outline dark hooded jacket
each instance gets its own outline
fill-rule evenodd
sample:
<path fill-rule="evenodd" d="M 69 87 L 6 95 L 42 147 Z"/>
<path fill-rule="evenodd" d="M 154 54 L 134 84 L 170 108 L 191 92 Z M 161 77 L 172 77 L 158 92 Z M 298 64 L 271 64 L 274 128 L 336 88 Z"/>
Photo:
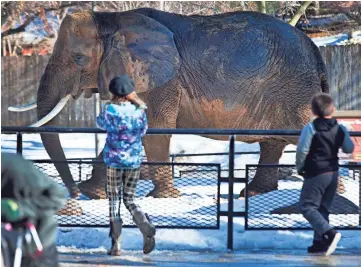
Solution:
<path fill-rule="evenodd" d="M 297 172 L 305 174 L 305 177 L 310 177 L 327 172 L 333 172 L 338 170 L 338 152 L 340 148 L 346 153 L 353 153 L 354 146 L 347 130 L 344 126 L 338 124 L 336 119 L 317 118 L 312 122 L 306 125 L 301 134 L 297 149 L 296 160 Z"/>
<path fill-rule="evenodd" d="M 18 220 L 29 220 L 35 223 L 40 239 L 45 249 L 56 241 L 57 221 L 55 217 L 56 211 L 63 207 L 66 202 L 66 191 L 61 188 L 54 180 L 48 177 L 37 169 L 31 162 L 18 155 L 5 153 L 1 153 L 1 199 L 12 199 L 17 202 L 19 209 L 19 213 Z M 2 215 L 2 220 L 5 218 Z"/>

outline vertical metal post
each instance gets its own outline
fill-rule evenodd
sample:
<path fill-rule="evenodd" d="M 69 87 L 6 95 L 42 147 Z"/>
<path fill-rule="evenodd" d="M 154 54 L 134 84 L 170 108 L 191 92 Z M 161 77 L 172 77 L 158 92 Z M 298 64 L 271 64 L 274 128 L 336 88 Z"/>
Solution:
<path fill-rule="evenodd" d="M 82 181 L 81 177 L 82 179 L 82 165 L 81 167 L 82 161 L 80 160 L 79 164 L 78 162 L 79 174 L 79 181 L 80 183 Z"/>
<path fill-rule="evenodd" d="M 175 159 L 174 155 L 171 155 L 172 169 L 172 179 L 174 179 L 174 171 L 175 173 L 174 164 L 174 159 Z"/>
<path fill-rule="evenodd" d="M 245 201 L 245 217 L 244 215 L 245 223 L 245 230 L 248 230 L 248 189 L 249 173 L 249 167 L 250 166 L 246 165 L 246 179 L 244 191 Z"/>
<path fill-rule="evenodd" d="M 356 167 L 353 173 L 354 173 L 354 178 L 356 178 L 355 175 L 356 177 L 356 172 L 358 172 L 359 176 L 359 225 L 361 228 L 361 168 L 358 167 L 357 169 Z M 361 167 L 360 164 L 359 166 Z"/>
<path fill-rule="evenodd" d="M 17 154 L 23 155 L 22 154 L 23 151 L 22 146 L 22 135 L 19 131 L 17 134 L 17 146 L 16 150 Z"/>
<path fill-rule="evenodd" d="M 234 179 L 234 163 L 235 143 L 235 137 L 233 134 L 231 137 L 230 135 L 229 154 L 229 172 L 228 177 L 229 175 L 228 186 L 229 184 L 228 191 L 228 227 L 227 244 L 227 248 L 233 250 L 233 211 L 234 201 L 233 197 Z"/>
<path fill-rule="evenodd" d="M 94 104 L 94 110 L 95 122 L 97 117 L 100 113 L 102 108 L 102 106 L 99 94 L 97 93 L 95 94 L 93 94 Z M 95 159 L 100 153 L 100 145 L 99 134 L 95 134 Z"/>

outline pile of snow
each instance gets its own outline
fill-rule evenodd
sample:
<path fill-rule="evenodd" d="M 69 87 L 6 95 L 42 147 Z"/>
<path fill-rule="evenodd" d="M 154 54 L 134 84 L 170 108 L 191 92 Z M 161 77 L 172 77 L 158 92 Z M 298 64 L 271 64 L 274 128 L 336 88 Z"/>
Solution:
<path fill-rule="evenodd" d="M 221 217 L 220 230 L 198 230 L 166 229 L 158 229 L 156 236 L 156 250 L 195 250 L 202 249 L 218 251 L 225 251 L 227 243 L 227 217 Z M 304 249 L 312 243 L 313 231 L 244 231 L 244 219 L 240 218 L 234 218 L 234 249 Z M 87 252 L 98 249 L 103 252 L 110 247 L 110 241 L 108 237 L 109 229 L 101 228 L 63 228 L 58 230 L 58 237 L 57 242 L 62 252 L 68 252 L 80 249 Z M 142 247 L 142 237 L 138 229 L 131 229 L 125 228 L 122 234 L 122 248 L 126 250 L 140 250 Z M 339 248 L 354 249 L 361 249 L 361 236 L 359 231 L 341 231 L 343 237 L 339 244 Z"/>

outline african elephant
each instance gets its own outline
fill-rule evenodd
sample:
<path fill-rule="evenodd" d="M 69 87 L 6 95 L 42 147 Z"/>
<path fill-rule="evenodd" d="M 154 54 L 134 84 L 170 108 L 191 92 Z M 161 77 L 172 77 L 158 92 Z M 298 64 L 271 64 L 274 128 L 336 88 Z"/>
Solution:
<path fill-rule="evenodd" d="M 317 47 L 305 34 L 284 22 L 270 16 L 255 12 L 237 12 L 211 16 L 186 16 L 145 8 L 125 12 L 103 13 L 79 13 L 68 15 L 62 22 L 52 56 L 41 79 L 37 99 L 38 122 L 32 126 L 58 125 L 58 112 L 70 97 L 76 99 L 83 93 L 86 98 L 97 92 L 103 100 L 109 99 L 108 85 L 111 78 L 118 74 L 126 73 L 134 79 L 137 91 L 149 106 L 147 112 L 150 128 L 187 128 L 301 129 L 310 119 L 310 101 L 313 95 L 319 92 L 329 92 L 325 66 Z M 286 144 L 297 144 L 297 137 L 238 136 L 237 140 L 250 143 L 259 142 L 261 151 L 259 163 L 278 163 Z M 160 136 L 152 135 L 145 138 L 144 143 L 146 153 L 149 161 L 169 161 L 170 135 Z M 277 189 L 277 169 L 259 169 L 249 187 L 251 194 L 267 192 Z M 104 197 L 105 171 L 95 167 L 91 180 L 80 184 L 81 191 L 94 198 Z M 48 153 L 53 160 L 66 160 L 58 136 L 42 134 L 42 140 Z M 150 195 L 161 197 L 178 196 L 171 177 L 166 182 L 157 180 L 157 169 L 154 180 L 155 187 Z M 57 169 L 73 196 L 79 193 L 66 164 L 56 164 Z M 225 140 L 229 137 L 207 136 L 214 139 Z"/>

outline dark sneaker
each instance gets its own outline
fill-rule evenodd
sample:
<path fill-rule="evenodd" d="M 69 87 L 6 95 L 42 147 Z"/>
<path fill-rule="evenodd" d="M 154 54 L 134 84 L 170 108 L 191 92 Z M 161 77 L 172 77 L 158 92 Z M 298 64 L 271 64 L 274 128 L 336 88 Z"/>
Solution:
<path fill-rule="evenodd" d="M 324 253 L 326 252 L 328 247 L 327 246 L 323 241 L 313 241 L 313 245 L 309 247 L 308 248 L 308 253 Z"/>
<path fill-rule="evenodd" d="M 330 228 L 323 236 L 323 241 L 326 245 L 327 246 L 327 250 L 325 254 L 325 256 L 328 256 L 332 254 L 336 249 L 337 245 L 341 238 L 341 234 L 336 231 L 337 230 L 331 229 Z"/>

